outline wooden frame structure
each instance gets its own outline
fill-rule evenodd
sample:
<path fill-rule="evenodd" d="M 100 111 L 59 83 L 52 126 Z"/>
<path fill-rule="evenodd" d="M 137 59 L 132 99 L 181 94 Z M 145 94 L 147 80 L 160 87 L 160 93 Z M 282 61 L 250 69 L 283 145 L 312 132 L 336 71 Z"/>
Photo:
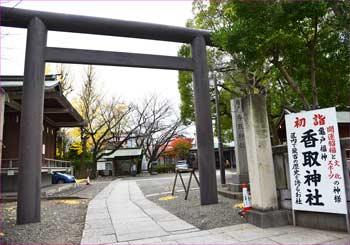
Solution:
<path fill-rule="evenodd" d="M 42 133 L 45 62 L 76 63 L 136 67 L 163 69 L 188 70 L 193 72 L 193 86 L 194 90 L 198 152 L 199 172 L 201 177 L 200 188 L 201 205 L 218 203 L 213 141 L 213 136 L 210 103 L 208 71 L 206 49 L 206 45 L 211 45 L 210 38 L 210 32 L 202 30 L 138 22 L 73 15 L 0 7 L 1 26 L 27 28 L 27 37 L 24 72 L 24 88 L 21 119 L 20 146 L 19 158 L 21 162 L 19 172 L 20 183 L 19 184 L 17 214 L 17 224 L 40 222 L 40 181 Z M 57 31 L 92 34 L 156 40 L 185 43 L 191 44 L 192 52 L 192 58 L 184 58 L 154 55 L 72 49 L 65 49 L 53 47 L 47 47 L 47 33 L 49 31 Z"/>

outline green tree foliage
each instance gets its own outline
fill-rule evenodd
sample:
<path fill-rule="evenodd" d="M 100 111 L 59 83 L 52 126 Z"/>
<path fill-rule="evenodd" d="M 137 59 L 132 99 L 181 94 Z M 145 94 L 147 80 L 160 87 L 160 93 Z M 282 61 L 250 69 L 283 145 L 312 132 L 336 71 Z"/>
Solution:
<path fill-rule="evenodd" d="M 255 2 L 233 1 L 216 1 L 206 2 L 196 1 L 193 6 L 195 17 L 192 21 L 192 25 L 196 27 L 213 30 L 212 39 L 221 52 L 226 50 L 226 54 L 216 55 L 216 59 L 209 59 L 211 68 L 216 71 L 221 87 L 220 98 L 221 114 L 225 115 L 229 108 L 229 99 L 250 94 L 262 93 L 267 95 L 268 111 L 272 126 L 280 114 L 283 108 L 292 108 L 296 110 L 335 106 L 342 108 L 350 104 L 349 64 L 350 46 L 349 42 L 350 14 L 350 1 L 306 1 L 302 2 L 284 1 L 269 1 Z M 223 119 L 223 128 L 232 126 L 230 124 L 224 125 L 228 120 Z M 220 52 L 212 49 L 208 53 L 212 56 L 211 52 L 215 53 Z"/>
<path fill-rule="evenodd" d="M 180 116 L 181 120 L 184 125 L 189 125 L 193 120 L 194 122 L 194 113 L 193 94 L 192 77 L 192 73 L 187 71 L 179 71 L 178 80 L 178 87 L 180 95 L 181 102 L 180 107 Z M 178 56 L 187 58 L 191 57 L 190 51 L 190 47 L 187 45 L 182 45 L 179 51 L 178 52 Z"/>

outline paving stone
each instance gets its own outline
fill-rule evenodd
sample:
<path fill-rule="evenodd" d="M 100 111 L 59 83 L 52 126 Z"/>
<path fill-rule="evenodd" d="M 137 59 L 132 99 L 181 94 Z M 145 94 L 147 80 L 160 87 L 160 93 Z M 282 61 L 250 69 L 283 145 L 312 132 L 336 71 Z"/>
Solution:
<path fill-rule="evenodd" d="M 103 244 L 107 243 L 120 244 L 277 244 L 281 243 L 286 244 L 350 244 L 348 234 L 339 232 L 323 231 L 299 227 L 287 226 L 263 229 L 250 224 L 242 224 L 202 231 L 190 224 L 182 220 L 145 198 L 135 181 L 114 181 L 101 193 L 91 201 L 87 212 L 86 221 L 82 242 L 86 244 Z"/>
<path fill-rule="evenodd" d="M 248 242 L 239 242 L 239 244 L 259 244 L 263 245 L 267 244 L 271 245 L 269 244 L 280 244 L 276 242 L 271 240 L 268 238 L 261 238 L 263 239 L 252 240 Z"/>
<path fill-rule="evenodd" d="M 88 221 L 97 220 L 106 219 L 110 219 L 110 217 L 108 213 L 99 213 L 95 214 L 90 212 L 90 214 L 89 212 L 86 216 L 86 219 L 84 220 Z"/>
<path fill-rule="evenodd" d="M 93 214 L 94 215 L 108 215 L 109 213 L 108 214 L 108 210 L 105 206 L 105 208 L 88 208 L 87 213 L 87 215 Z"/>
<path fill-rule="evenodd" d="M 157 243 L 161 242 L 161 239 L 157 237 L 158 238 L 153 238 L 138 240 L 130 241 L 129 244 L 150 244 Z"/>
<path fill-rule="evenodd" d="M 240 242 L 230 237 L 227 237 L 223 235 L 217 235 L 209 234 L 211 235 L 203 236 L 189 237 L 187 238 L 176 240 L 179 244 L 222 244 L 220 243 L 227 244 L 232 244 Z"/>
<path fill-rule="evenodd" d="M 84 229 L 86 230 L 93 229 L 107 229 L 108 227 L 112 227 L 113 229 L 113 226 L 110 220 L 104 219 L 102 220 L 92 220 L 86 221 Z"/>
<path fill-rule="evenodd" d="M 96 206 L 101 205 L 105 205 L 105 200 L 102 200 L 94 199 L 90 201 L 89 206 L 93 206 L 98 205 Z"/>
<path fill-rule="evenodd" d="M 239 241 L 243 242 L 248 241 L 269 237 L 269 234 L 262 231 L 258 229 L 244 229 L 240 230 L 235 230 L 231 232 L 227 232 L 223 233 L 231 237 L 238 240 Z"/>
<path fill-rule="evenodd" d="M 112 223 L 109 217 L 108 218 L 102 219 L 94 219 L 86 220 L 86 222 L 84 222 L 90 226 L 91 227 L 100 226 L 104 227 L 102 226 L 111 226 L 112 224 Z"/>
<path fill-rule="evenodd" d="M 311 230 L 305 230 L 300 232 L 292 233 L 284 234 L 286 235 L 274 236 L 270 237 L 270 239 L 276 242 L 283 244 L 315 244 L 327 242 L 335 240 L 337 240 L 337 238 L 328 234 L 322 233 L 322 231 L 320 231 L 314 232 L 316 231 L 309 229 Z"/>
<path fill-rule="evenodd" d="M 114 234 L 112 235 L 95 236 L 83 237 L 81 243 L 82 244 L 107 244 L 116 243 L 117 241 L 115 236 Z"/>
<path fill-rule="evenodd" d="M 191 225 L 184 221 L 180 220 L 173 220 L 169 221 L 161 221 L 157 222 L 163 229 L 169 232 L 170 231 L 179 231 L 189 229 L 191 229 L 196 228 L 192 225 Z"/>
<path fill-rule="evenodd" d="M 261 229 L 253 225 L 246 223 L 243 224 L 240 224 L 229 226 L 217 228 L 209 230 L 210 232 L 215 234 L 216 233 L 222 233 L 231 232 L 239 230 L 246 230 L 257 229 Z"/>
<path fill-rule="evenodd" d="M 151 219 L 150 218 L 146 216 L 141 217 L 135 218 L 132 220 L 126 218 L 112 217 L 112 223 L 116 225 L 123 225 L 128 223 L 139 222 L 146 222 Z"/>
<path fill-rule="evenodd" d="M 151 244 L 180 244 L 175 241 L 163 241 L 162 242 L 154 243 Z"/>
<path fill-rule="evenodd" d="M 345 238 L 350 239 L 350 234 L 345 232 L 328 231 L 313 230 L 316 232 L 322 232 L 324 234 L 330 235 L 330 236 L 342 239 Z"/>
<path fill-rule="evenodd" d="M 170 234 L 174 235 L 179 234 L 189 233 L 194 232 L 200 231 L 201 230 L 197 228 L 194 228 L 185 230 L 174 231 L 170 231 Z"/>
<path fill-rule="evenodd" d="M 337 244 L 350 245 L 350 237 L 349 237 L 350 235 L 348 234 L 347 233 L 348 237 L 340 239 L 334 240 L 327 242 L 322 242 L 322 245 L 324 244 L 325 245 Z M 319 245 L 321 245 L 320 243 Z"/>
<path fill-rule="evenodd" d="M 88 229 L 90 230 L 84 229 L 82 237 L 85 237 L 98 236 L 115 234 L 115 231 L 112 226 L 111 228 L 109 225 L 109 227 L 97 229 Z"/>
<path fill-rule="evenodd" d="M 159 230 L 152 230 L 145 232 L 137 232 L 119 235 L 117 235 L 118 242 L 122 241 L 128 241 L 142 239 L 158 237 L 163 236 L 169 235 L 164 231 L 162 230 L 157 229 Z"/>
<path fill-rule="evenodd" d="M 292 233 L 301 232 L 307 230 L 313 230 L 311 229 L 297 226 L 293 226 L 287 225 L 289 226 L 276 227 L 268 228 L 264 228 L 263 230 L 271 234 L 277 234 L 275 235 L 282 234 Z"/>
<path fill-rule="evenodd" d="M 157 230 L 163 231 L 160 227 L 153 223 L 153 224 L 148 223 L 142 224 L 128 223 L 121 226 L 114 226 L 115 228 L 115 230 L 118 236 L 120 235 L 124 235 L 130 233 L 135 233 L 137 232 L 142 233 L 146 233 L 154 231 L 159 231 Z"/>
<path fill-rule="evenodd" d="M 201 236 L 206 236 L 212 234 L 208 231 L 197 231 L 199 232 L 194 232 L 179 234 L 166 236 L 161 238 L 162 241 L 169 241 L 174 240 L 174 241 L 186 238 L 196 237 Z"/>

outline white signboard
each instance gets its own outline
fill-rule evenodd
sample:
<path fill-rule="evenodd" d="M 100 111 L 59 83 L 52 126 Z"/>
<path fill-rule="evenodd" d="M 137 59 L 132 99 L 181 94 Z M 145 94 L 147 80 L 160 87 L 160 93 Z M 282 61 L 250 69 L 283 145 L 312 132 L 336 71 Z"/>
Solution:
<path fill-rule="evenodd" d="M 106 163 L 104 162 L 97 162 L 97 170 L 106 170 Z"/>
<path fill-rule="evenodd" d="M 286 123 L 289 163 L 292 199 L 292 205 L 294 210 L 300 210 L 317 212 L 336 213 L 346 214 L 347 212 L 343 169 L 336 114 L 335 108 L 322 109 L 286 115 Z"/>

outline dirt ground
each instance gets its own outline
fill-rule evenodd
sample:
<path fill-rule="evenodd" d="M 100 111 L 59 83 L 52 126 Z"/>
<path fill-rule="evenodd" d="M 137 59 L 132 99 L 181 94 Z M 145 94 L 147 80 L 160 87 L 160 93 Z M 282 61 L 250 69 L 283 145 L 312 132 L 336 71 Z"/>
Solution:
<path fill-rule="evenodd" d="M 80 242 L 84 226 L 87 207 L 90 200 L 105 187 L 110 183 L 108 182 L 92 182 L 92 185 L 88 186 L 83 184 L 78 186 L 77 190 L 66 193 L 61 193 L 57 195 L 61 199 L 53 200 L 47 200 L 43 199 L 41 202 L 41 222 L 39 223 L 20 225 L 16 225 L 16 210 L 17 202 L 9 202 L 1 204 L 1 212 L 0 243 L 3 244 L 79 244 Z"/>

